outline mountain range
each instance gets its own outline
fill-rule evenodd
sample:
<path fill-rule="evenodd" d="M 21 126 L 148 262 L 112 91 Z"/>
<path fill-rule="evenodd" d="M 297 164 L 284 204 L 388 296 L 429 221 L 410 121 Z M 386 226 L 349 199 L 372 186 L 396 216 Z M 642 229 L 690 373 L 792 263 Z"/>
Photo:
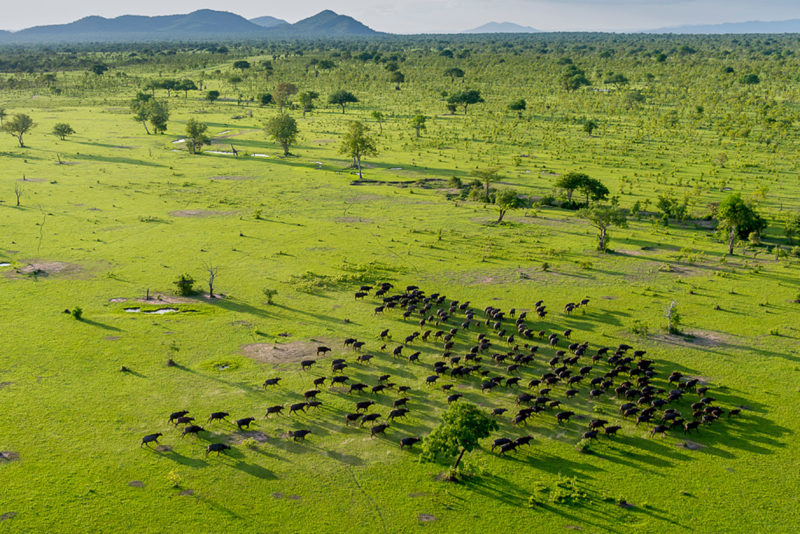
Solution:
<path fill-rule="evenodd" d="M 541 31 L 529 26 L 523 26 L 515 23 L 507 22 L 490 22 L 488 23 L 476 28 L 462 32 L 468 34 L 500 33 L 537 33 Z"/>
<path fill-rule="evenodd" d="M 710 24 L 704 25 L 688 25 L 672 27 L 668 27 L 647 31 L 646 33 L 702 34 L 744 34 L 753 33 L 766 34 L 789 33 L 800 33 L 800 19 L 792 19 L 781 21 L 755 21 L 735 23 Z"/>
<path fill-rule="evenodd" d="M 215 40 L 225 39 L 254 40 L 276 38 L 310 38 L 368 36 L 381 35 L 351 17 L 326 10 L 293 24 L 271 17 L 261 17 L 250 21 L 234 13 L 204 9 L 187 14 L 160 16 L 142 16 L 126 15 L 114 18 L 91 16 L 66 24 L 33 27 L 14 32 L 0 32 L 0 43 L 52 43 L 162 41 Z"/>

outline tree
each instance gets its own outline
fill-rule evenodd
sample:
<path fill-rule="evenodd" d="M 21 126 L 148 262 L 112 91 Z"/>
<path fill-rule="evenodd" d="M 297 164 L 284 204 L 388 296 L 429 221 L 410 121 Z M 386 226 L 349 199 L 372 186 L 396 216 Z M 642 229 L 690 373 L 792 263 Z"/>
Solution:
<path fill-rule="evenodd" d="M 170 116 L 169 108 L 166 102 L 162 102 L 155 99 L 150 99 L 145 105 L 147 119 L 153 129 L 155 134 L 164 133 L 167 129 L 167 122 Z"/>
<path fill-rule="evenodd" d="M 612 226 L 623 227 L 627 227 L 627 216 L 625 210 L 612 206 L 596 205 L 592 207 L 583 209 L 577 214 L 581 217 L 588 220 L 594 227 L 598 229 L 598 251 L 605 251 L 608 243 L 608 229 Z"/>
<path fill-rule="evenodd" d="M 728 232 L 728 254 L 733 256 L 734 250 L 734 246 L 736 238 L 743 239 L 747 239 L 751 232 L 755 232 L 759 233 L 765 229 L 767 225 L 766 221 L 747 203 L 742 199 L 740 194 L 730 194 L 726 199 L 721 202 L 717 210 L 717 217 L 720 222 L 720 229 Z"/>
<path fill-rule="evenodd" d="M 468 90 L 450 95 L 447 102 L 452 105 L 462 105 L 464 108 L 464 114 L 467 115 L 468 106 L 472 104 L 483 103 L 485 101 L 478 90 Z"/>
<path fill-rule="evenodd" d="M 298 93 L 298 88 L 293 84 L 284 82 L 278 84 L 273 92 L 273 97 L 275 102 L 279 107 L 279 112 L 282 113 L 284 108 L 291 104 L 291 97 Z"/>
<path fill-rule="evenodd" d="M 4 121 L 7 116 L 7 113 L 5 109 L 0 107 L 0 129 L 3 125 Z"/>
<path fill-rule="evenodd" d="M 618 88 L 622 85 L 626 85 L 629 81 L 627 77 L 620 73 L 612 74 L 604 80 L 604 84 L 613 84 Z"/>
<path fill-rule="evenodd" d="M 400 90 L 400 84 L 405 83 L 405 77 L 403 73 L 399 71 L 393 71 L 389 77 L 389 81 L 396 84 L 396 90 Z"/>
<path fill-rule="evenodd" d="M 21 204 L 21 197 L 23 196 L 24 190 L 24 185 L 21 181 L 17 181 L 15 182 L 14 191 L 16 199 L 16 205 L 18 208 Z"/>
<path fill-rule="evenodd" d="M 238 69 L 242 71 L 249 69 L 251 66 L 249 62 L 245 60 L 238 60 L 240 61 L 236 61 L 232 64 L 234 69 Z"/>
<path fill-rule="evenodd" d="M 67 123 L 57 123 L 53 128 L 52 133 L 58 137 L 63 141 L 68 136 L 76 133 L 72 127 Z"/>
<path fill-rule="evenodd" d="M 361 162 L 362 157 L 367 156 L 374 156 L 378 153 L 375 141 L 369 134 L 369 132 L 365 125 L 359 121 L 352 121 L 342 139 L 342 144 L 340 148 L 340 152 L 348 155 L 353 158 L 358 170 L 359 179 L 363 178 Z"/>
<path fill-rule="evenodd" d="M 220 92 L 217 90 L 211 90 L 206 93 L 205 98 L 208 102 L 212 103 L 216 101 L 220 96 Z"/>
<path fill-rule="evenodd" d="M 379 111 L 375 110 L 374 110 L 371 115 L 374 120 L 379 124 L 379 131 L 382 135 L 382 124 L 385 119 L 383 113 Z"/>
<path fill-rule="evenodd" d="M 187 145 L 191 154 L 196 154 L 203 145 L 210 143 L 210 139 L 206 134 L 208 127 L 206 123 L 197 121 L 193 118 L 187 119 L 186 128 L 186 137 Z"/>
<path fill-rule="evenodd" d="M 800 213 L 798 214 L 791 214 L 787 215 L 784 226 L 784 231 L 785 235 L 790 242 L 794 241 L 800 234 Z"/>
<path fill-rule="evenodd" d="M 148 116 L 149 111 L 148 105 L 153 96 L 148 94 L 139 92 L 130 104 L 130 109 L 134 116 L 133 119 L 138 122 L 141 122 L 148 136 L 150 132 L 147 126 Z"/>
<path fill-rule="evenodd" d="M 270 104 L 273 103 L 273 98 L 272 94 L 268 93 L 265 93 L 260 95 L 259 99 L 260 103 L 261 106 L 265 106 Z"/>
<path fill-rule="evenodd" d="M 324 70 L 330 70 L 336 67 L 336 65 L 333 61 L 328 59 L 323 59 L 325 60 L 320 60 L 317 65 L 317 68 Z"/>
<path fill-rule="evenodd" d="M 495 224 L 500 224 L 508 210 L 524 207 L 526 203 L 524 198 L 520 196 L 517 192 L 511 189 L 503 189 L 495 195 L 495 204 L 499 212 L 499 216 Z"/>
<path fill-rule="evenodd" d="M 307 91 L 300 94 L 300 101 L 303 111 L 303 117 L 307 112 L 311 112 L 314 108 L 313 101 L 320 96 L 318 93 L 313 91 Z"/>
<path fill-rule="evenodd" d="M 599 126 L 597 122 L 591 119 L 588 119 L 584 121 L 583 125 L 583 129 L 590 137 L 592 134 Z"/>
<path fill-rule="evenodd" d="M 215 281 L 217 276 L 219 272 L 219 267 L 214 265 L 210 263 L 206 263 L 205 268 L 208 276 L 209 298 L 213 299 L 215 296 L 213 290 Z"/>
<path fill-rule="evenodd" d="M 290 156 L 289 148 L 296 141 L 298 130 L 296 120 L 287 114 L 280 114 L 268 120 L 265 124 L 265 133 L 270 136 L 283 147 L 284 152 L 284 156 Z"/>
<path fill-rule="evenodd" d="M 95 74 L 99 76 L 104 74 L 105 72 L 109 70 L 109 69 L 106 65 L 102 64 L 96 64 L 92 66 L 90 70 Z"/>
<path fill-rule="evenodd" d="M 490 436 L 491 432 L 499 428 L 497 421 L 487 416 L 478 406 L 465 402 L 457 402 L 449 405 L 447 411 L 442 414 L 442 422 L 429 433 L 423 440 L 423 458 L 433 460 L 438 456 L 457 457 L 451 469 L 457 469 L 465 453 L 473 450 L 479 445 L 479 440 Z"/>
<path fill-rule="evenodd" d="M 328 100 L 329 104 L 332 104 L 341 106 L 343 115 L 345 112 L 345 108 L 346 104 L 351 103 L 355 103 L 359 102 L 358 98 L 350 92 L 345 90 L 339 90 L 330 95 Z"/>
<path fill-rule="evenodd" d="M 481 169 L 475 169 L 470 172 L 471 175 L 484 183 L 484 200 L 489 203 L 490 200 L 490 183 L 500 180 L 499 169 L 495 167 L 491 168 Z"/>
<path fill-rule="evenodd" d="M 242 77 L 237 75 L 233 75 L 228 78 L 228 82 L 233 86 L 235 92 L 236 90 L 237 92 L 237 85 L 243 81 Z"/>
<path fill-rule="evenodd" d="M 444 75 L 451 78 L 453 81 L 457 78 L 463 78 L 465 74 L 463 70 L 457 67 L 453 67 L 448 69 L 444 71 Z"/>
<path fill-rule="evenodd" d="M 415 128 L 416 132 L 416 137 L 420 138 L 420 131 L 426 129 L 426 124 L 427 117 L 421 114 L 416 114 L 411 120 L 411 125 Z"/>
<path fill-rule="evenodd" d="M 751 74 L 744 75 L 741 79 L 741 83 L 745 84 L 746 85 L 755 85 L 760 83 L 760 79 L 758 75 L 756 74 L 751 73 Z"/>
<path fill-rule="evenodd" d="M 673 334 L 681 334 L 679 327 L 681 318 L 675 301 L 672 301 L 665 311 L 665 316 L 668 320 L 668 333 Z"/>
<path fill-rule="evenodd" d="M 175 90 L 180 90 L 185 92 L 185 98 L 189 99 L 188 98 L 188 91 L 194 91 L 198 90 L 198 88 L 194 81 L 189 79 L 185 79 L 178 82 L 175 86 Z"/>
<path fill-rule="evenodd" d="M 555 187 L 565 190 L 567 193 L 567 201 L 571 204 L 574 191 L 584 186 L 590 178 L 586 174 L 573 172 L 567 174 L 560 177 L 555 184 Z"/>
<path fill-rule="evenodd" d="M 583 70 L 570 63 L 562 77 L 562 85 L 569 91 L 575 91 L 581 87 L 591 85 L 591 82 L 587 79 Z"/>
<path fill-rule="evenodd" d="M 517 112 L 518 118 L 522 119 L 522 113 L 527 109 L 527 102 L 523 99 L 519 99 L 512 102 L 508 105 L 508 110 Z"/>
<path fill-rule="evenodd" d="M 273 65 L 271 61 L 267 60 L 267 61 L 262 62 L 262 68 L 264 69 L 265 77 L 265 82 L 268 82 L 269 80 L 270 75 L 273 73 L 274 69 Z"/>
<path fill-rule="evenodd" d="M 631 90 L 626 92 L 624 97 L 628 108 L 631 109 L 635 107 L 639 104 L 644 104 L 646 101 L 646 97 L 640 90 L 636 89 L 637 90 Z"/>
<path fill-rule="evenodd" d="M 17 138 L 18 143 L 21 148 L 25 147 L 23 139 L 23 136 L 36 126 L 30 116 L 20 113 L 21 114 L 16 114 L 2 125 L 2 130 L 11 135 Z"/>
<path fill-rule="evenodd" d="M 608 188 L 601 182 L 599 180 L 587 177 L 587 179 L 577 188 L 585 194 L 587 206 L 590 200 L 594 200 L 594 201 L 607 199 L 609 192 Z"/>
<path fill-rule="evenodd" d="M 183 274 L 173 283 L 176 285 L 178 294 L 181 296 L 190 296 L 195 292 L 193 287 L 195 282 L 192 276 L 188 274 Z"/>

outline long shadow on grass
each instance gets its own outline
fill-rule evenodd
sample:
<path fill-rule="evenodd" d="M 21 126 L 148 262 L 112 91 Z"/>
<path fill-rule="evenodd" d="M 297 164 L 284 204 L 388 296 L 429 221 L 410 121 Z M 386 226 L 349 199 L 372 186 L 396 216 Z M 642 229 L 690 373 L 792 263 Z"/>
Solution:
<path fill-rule="evenodd" d="M 80 160 L 119 164 L 136 165 L 151 167 L 166 167 L 166 165 L 156 163 L 148 161 L 133 159 L 133 158 L 105 156 L 82 154 L 77 154 L 73 157 Z"/>
<path fill-rule="evenodd" d="M 81 322 L 89 325 L 101 328 L 105 330 L 119 332 L 123 331 L 121 329 L 104 323 L 85 318 L 81 318 Z"/>

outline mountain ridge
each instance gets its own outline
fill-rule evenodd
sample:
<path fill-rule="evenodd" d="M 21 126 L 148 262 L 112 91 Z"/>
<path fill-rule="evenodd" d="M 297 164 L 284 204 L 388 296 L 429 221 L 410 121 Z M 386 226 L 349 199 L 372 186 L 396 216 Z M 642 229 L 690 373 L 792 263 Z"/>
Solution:
<path fill-rule="evenodd" d="M 540 33 L 540 30 L 534 28 L 529 26 L 525 26 L 509 22 L 490 22 L 475 28 L 461 32 L 461 33 L 468 34 L 495 33 Z"/>
<path fill-rule="evenodd" d="M 777 33 L 800 33 L 800 19 L 789 19 L 777 21 L 754 21 L 712 24 L 684 25 L 647 30 L 643 33 L 663 33 L 686 34 L 735 34 L 758 33 L 768 34 Z"/>

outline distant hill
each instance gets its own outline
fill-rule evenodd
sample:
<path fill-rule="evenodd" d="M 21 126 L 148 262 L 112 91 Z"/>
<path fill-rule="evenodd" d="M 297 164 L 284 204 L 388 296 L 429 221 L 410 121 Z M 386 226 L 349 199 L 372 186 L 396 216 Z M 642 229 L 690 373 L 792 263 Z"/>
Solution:
<path fill-rule="evenodd" d="M 325 10 L 311 17 L 299 21 L 291 26 L 291 33 L 295 35 L 312 36 L 360 36 L 377 35 L 378 33 L 360 22 L 351 17 L 338 14 L 330 10 Z"/>
<path fill-rule="evenodd" d="M 538 33 L 541 31 L 529 26 L 524 26 L 509 22 L 490 22 L 477 28 L 476 28 L 462 32 L 468 34 L 495 33 Z"/>
<path fill-rule="evenodd" d="M 781 21 L 770 21 L 766 22 L 758 21 L 701 25 L 688 25 L 672 27 L 668 27 L 647 31 L 646 33 L 702 34 L 735 34 L 758 33 L 768 34 L 781 33 L 800 33 L 800 19 L 792 19 Z"/>
<path fill-rule="evenodd" d="M 270 28 L 290 24 L 286 21 L 275 17 L 267 16 L 264 16 L 251 19 L 250 18 L 250 22 L 262 27 L 266 28 Z"/>
<path fill-rule="evenodd" d="M 262 17 L 250 21 L 238 15 L 228 12 L 204 9 L 187 14 L 150 17 L 127 15 L 109 19 L 97 16 L 86 17 L 68 24 L 39 26 L 13 32 L 0 32 L 0 42 L 11 43 L 63 43 L 96 42 L 184 41 L 189 40 L 200 41 L 238 39 L 256 40 L 274 38 L 313 37 L 317 38 L 378 35 L 378 33 L 349 16 L 340 15 L 328 10 L 293 24 L 271 17 Z"/>

